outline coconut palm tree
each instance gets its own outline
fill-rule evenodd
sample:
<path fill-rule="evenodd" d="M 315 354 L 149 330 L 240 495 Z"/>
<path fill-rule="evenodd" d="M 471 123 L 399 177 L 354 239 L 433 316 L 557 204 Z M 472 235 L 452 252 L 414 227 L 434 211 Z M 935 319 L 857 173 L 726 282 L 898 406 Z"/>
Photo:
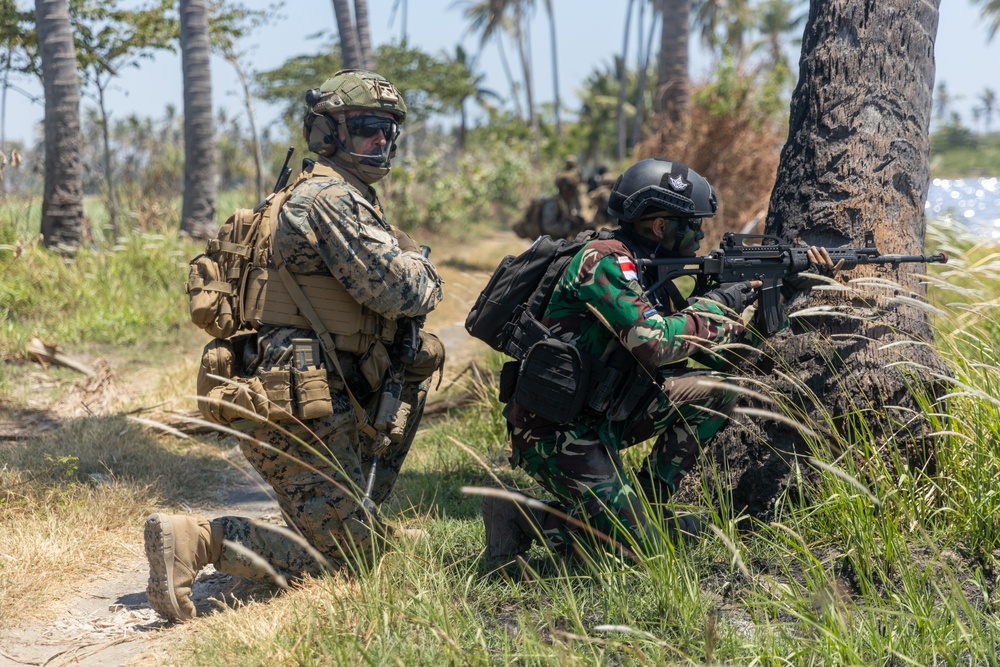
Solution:
<path fill-rule="evenodd" d="M 688 56 L 688 48 L 690 29 L 691 0 L 664 0 L 661 18 L 661 43 L 658 64 L 657 92 L 654 98 L 654 108 L 673 124 L 679 123 L 687 116 L 690 103 L 690 86 Z"/>
<path fill-rule="evenodd" d="M 527 16 L 532 4 L 526 0 L 471 0 L 464 3 L 465 7 L 464 13 L 466 18 L 470 20 L 470 30 L 480 33 L 480 42 L 481 46 L 494 37 L 498 38 L 502 32 L 508 32 L 517 47 L 522 69 L 529 123 L 534 153 L 537 160 L 538 130 L 538 120 L 534 102 L 533 79 L 527 32 L 528 25 Z"/>
<path fill-rule="evenodd" d="M 376 66 L 375 58 L 373 54 L 370 35 L 369 16 L 366 0 L 354 0 L 355 14 L 359 47 L 363 68 L 369 70 L 374 70 Z"/>
<path fill-rule="evenodd" d="M 561 100 L 559 88 L 559 83 L 557 50 L 557 33 L 552 0 L 545 0 L 545 9 L 549 20 L 550 34 L 550 41 L 552 65 L 554 98 L 554 116 L 556 135 L 558 139 L 562 139 L 561 112 Z"/>
<path fill-rule="evenodd" d="M 979 97 L 981 106 L 978 108 L 981 113 L 984 123 L 985 134 L 989 134 L 993 118 L 997 111 L 997 98 L 994 90 L 987 87 Z"/>
<path fill-rule="evenodd" d="M 180 0 L 179 6 L 183 80 L 184 122 L 184 189 L 181 224 L 181 232 L 194 238 L 207 239 L 215 233 L 216 183 L 214 138 L 214 122 L 212 110 L 208 8 L 205 0 Z"/>
<path fill-rule="evenodd" d="M 625 108 L 626 94 L 625 85 L 619 87 L 617 110 L 617 150 L 616 157 L 620 161 L 626 157 L 626 121 Z M 633 12 L 634 0 L 628 0 L 626 8 L 626 16 L 623 34 L 622 54 L 619 60 L 620 65 L 619 80 L 624 82 L 626 77 L 627 63 L 627 54 L 629 45 L 631 17 Z"/>
<path fill-rule="evenodd" d="M 880 0 L 871 4 L 850 0 L 814 0 L 804 34 L 799 81 L 791 100 L 789 136 L 782 151 L 764 233 L 786 240 L 820 246 L 863 246 L 868 231 L 882 253 L 909 255 L 923 253 L 926 221 L 924 207 L 930 179 L 928 130 L 932 108 L 934 44 L 939 12 L 937 0 L 924 3 L 917 13 L 909 0 Z M 767 355 L 778 361 L 753 364 L 754 369 L 791 367 L 793 373 L 766 373 L 755 377 L 785 396 L 822 398 L 793 403 L 811 419 L 797 418 L 797 422 L 864 434 L 901 463 L 895 470 L 922 469 L 933 446 L 932 426 L 923 419 L 921 394 L 941 392 L 934 378 L 946 372 L 932 344 L 928 310 L 917 305 L 927 288 L 922 264 L 905 264 L 887 274 L 867 268 L 853 271 L 850 277 L 898 282 L 902 288 L 799 292 L 785 307 L 802 315 L 791 328 L 769 339 Z M 752 516 L 767 517 L 787 487 L 796 483 L 799 459 L 792 452 L 811 452 L 800 434 L 783 421 L 754 418 L 749 431 L 729 427 L 711 444 L 714 451 L 732 461 L 751 461 L 750 468 L 736 486 L 730 502 Z"/>
<path fill-rule="evenodd" d="M 357 32 L 351 14 L 351 10 L 348 0 L 332 0 L 337 23 L 341 49 L 341 57 L 344 67 L 348 69 L 355 69 L 362 68 L 364 64 Z"/>
<path fill-rule="evenodd" d="M 70 20 L 68 0 L 35 0 L 35 12 L 45 100 L 45 170 L 41 228 L 44 244 L 48 247 L 72 251 L 79 247 L 82 236 L 84 215 L 83 206 L 83 184 L 82 139 L 80 129 L 80 86 L 73 35 Z"/>
<path fill-rule="evenodd" d="M 400 39 L 401 43 L 405 43 L 407 40 L 407 25 L 408 5 L 407 0 L 394 0 L 389 19 L 390 26 L 393 22 L 397 11 L 400 11 L 401 16 L 400 23 L 401 28 Z"/>
<path fill-rule="evenodd" d="M 982 5 L 981 12 L 981 17 L 987 22 L 988 34 L 988 38 L 991 42 L 1000 28 L 1000 0 L 973 0 L 974 3 Z"/>
<path fill-rule="evenodd" d="M 638 60 L 638 85 L 634 101 L 635 112 L 633 118 L 631 137 L 631 145 L 635 146 L 641 140 L 642 132 L 643 113 L 646 107 L 646 90 L 651 50 L 656 31 L 660 0 L 650 0 L 652 15 L 644 47 L 640 42 L 640 50 Z M 640 26 L 638 32 L 641 40 L 644 33 L 641 20 L 642 14 L 640 12 Z"/>

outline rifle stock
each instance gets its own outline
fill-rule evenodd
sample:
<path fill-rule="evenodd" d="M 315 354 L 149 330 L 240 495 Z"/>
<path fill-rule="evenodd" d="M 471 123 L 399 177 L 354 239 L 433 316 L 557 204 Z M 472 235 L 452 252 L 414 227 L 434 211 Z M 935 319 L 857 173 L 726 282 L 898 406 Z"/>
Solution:
<path fill-rule="evenodd" d="M 664 286 L 679 276 L 689 275 L 699 277 L 709 286 L 758 279 L 763 283 L 759 293 L 756 325 L 761 335 L 770 336 L 784 325 L 784 317 L 781 301 L 781 288 L 785 279 L 807 270 L 810 265 L 807 248 L 789 245 L 774 236 L 726 233 L 718 249 L 703 257 L 680 258 L 640 259 L 636 261 L 643 273 L 648 267 L 655 267 L 657 272 L 656 282 L 644 294 L 653 303 L 660 306 L 666 297 Z M 826 248 L 834 264 L 842 263 L 841 270 L 851 270 L 860 265 L 886 265 L 894 269 L 905 263 L 946 263 L 949 257 L 944 253 L 933 255 L 882 255 L 875 246 L 872 231 L 865 232 L 865 246 L 860 248 L 848 247 Z"/>

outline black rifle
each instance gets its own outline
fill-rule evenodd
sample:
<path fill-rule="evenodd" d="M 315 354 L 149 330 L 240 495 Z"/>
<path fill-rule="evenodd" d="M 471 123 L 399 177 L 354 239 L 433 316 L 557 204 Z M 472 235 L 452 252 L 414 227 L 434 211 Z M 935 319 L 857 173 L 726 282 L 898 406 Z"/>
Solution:
<path fill-rule="evenodd" d="M 281 170 L 271 193 L 254 208 L 254 214 L 258 212 L 272 197 L 286 186 L 291 173 L 291 167 L 289 167 L 289 163 L 294 151 L 294 147 L 289 147 Z"/>
<path fill-rule="evenodd" d="M 785 244 L 777 237 L 764 235 L 725 233 L 718 249 L 703 257 L 683 258 L 639 259 L 637 263 L 641 272 L 651 266 L 657 268 L 657 280 L 644 294 L 655 304 L 664 304 L 669 297 L 668 283 L 682 275 L 698 276 L 699 286 L 710 287 L 723 284 L 753 280 L 762 281 L 757 304 L 755 327 L 760 335 L 769 336 L 784 326 L 784 315 L 780 300 L 783 280 L 809 269 L 808 248 Z M 841 270 L 849 270 L 864 264 L 887 265 L 896 270 L 902 263 L 947 263 L 948 254 L 926 255 L 882 255 L 875 246 L 873 232 L 866 231 L 864 248 L 842 247 L 826 248 L 834 264 L 843 261 Z"/>
<path fill-rule="evenodd" d="M 421 316 L 400 320 L 390 366 L 383 381 L 382 390 L 372 426 L 375 430 L 377 440 L 362 502 L 363 508 L 370 514 L 374 515 L 375 507 L 371 498 L 377 467 L 381 454 L 385 452 L 392 443 L 389 433 L 394 427 L 405 428 L 405 424 L 397 425 L 397 420 L 402 404 L 401 395 L 403 387 L 404 373 L 403 362 L 412 362 L 419 351 L 420 343 L 420 334 L 425 318 Z M 431 250 L 429 246 L 423 245 L 420 250 L 423 257 L 428 258 Z"/>

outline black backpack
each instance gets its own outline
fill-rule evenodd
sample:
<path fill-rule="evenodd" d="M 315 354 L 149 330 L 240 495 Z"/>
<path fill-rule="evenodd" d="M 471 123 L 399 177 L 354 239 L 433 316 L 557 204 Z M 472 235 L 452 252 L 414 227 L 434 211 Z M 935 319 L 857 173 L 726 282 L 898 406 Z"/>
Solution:
<path fill-rule="evenodd" d="M 500 263 L 467 316 L 465 327 L 470 335 L 485 342 L 494 349 L 521 360 L 533 342 L 547 335 L 538 321 L 547 306 L 555 286 L 573 257 L 589 242 L 597 238 L 611 238 L 613 233 L 609 230 L 583 232 L 572 240 L 554 239 L 548 236 L 540 236 L 523 254 L 506 256 Z"/>

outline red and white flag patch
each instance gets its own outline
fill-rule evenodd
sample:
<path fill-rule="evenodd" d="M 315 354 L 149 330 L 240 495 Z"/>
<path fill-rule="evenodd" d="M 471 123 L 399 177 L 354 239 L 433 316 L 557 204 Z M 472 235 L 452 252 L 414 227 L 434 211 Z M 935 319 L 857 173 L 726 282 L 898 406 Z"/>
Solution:
<path fill-rule="evenodd" d="M 632 281 L 638 279 L 636 268 L 631 258 L 624 256 L 619 256 L 617 260 L 620 268 L 626 281 Z"/>

